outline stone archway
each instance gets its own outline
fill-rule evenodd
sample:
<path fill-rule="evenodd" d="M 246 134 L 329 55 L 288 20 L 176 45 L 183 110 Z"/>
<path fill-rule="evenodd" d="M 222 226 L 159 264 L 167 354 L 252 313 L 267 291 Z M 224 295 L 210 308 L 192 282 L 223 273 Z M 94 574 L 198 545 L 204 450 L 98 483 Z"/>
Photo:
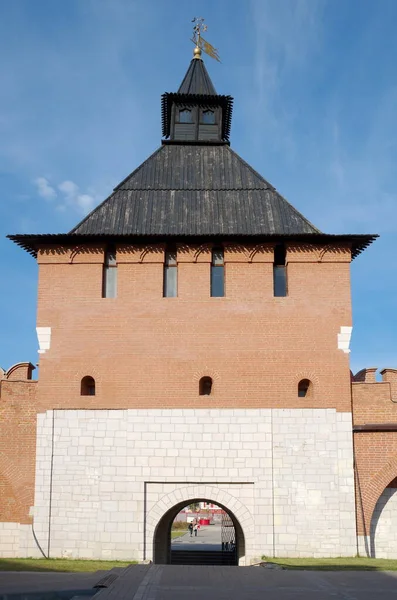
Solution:
<path fill-rule="evenodd" d="M 170 563 L 170 532 L 173 520 L 176 516 L 186 505 L 203 501 L 210 503 L 215 503 L 211 498 L 190 498 L 176 505 L 166 512 L 160 520 L 155 530 L 153 544 L 153 562 L 157 564 L 166 564 Z M 245 560 L 245 538 L 243 530 L 235 515 L 223 505 L 218 504 L 228 513 L 233 523 L 236 537 L 236 555 L 233 554 L 233 564 L 239 564 L 239 562 Z M 238 561 L 235 563 L 234 560 L 235 556 Z"/>
<path fill-rule="evenodd" d="M 387 486 L 397 476 L 397 456 L 394 456 L 372 480 L 365 490 L 363 492 L 363 504 L 365 517 L 364 528 L 366 535 L 369 535 L 372 519 L 377 502 Z"/>
<path fill-rule="evenodd" d="M 220 488 L 206 485 L 191 485 L 193 486 L 179 487 L 165 495 L 154 505 L 147 515 L 147 529 L 146 533 L 147 545 L 147 558 L 151 558 L 156 563 L 165 564 L 169 562 L 170 542 L 170 531 L 172 523 L 176 515 L 184 506 L 196 502 L 204 501 L 211 502 L 220 506 L 229 514 L 234 524 L 236 535 L 238 559 L 238 565 L 248 564 L 248 560 L 251 555 L 252 538 L 254 531 L 254 522 L 251 514 L 241 501 L 227 492 Z"/>

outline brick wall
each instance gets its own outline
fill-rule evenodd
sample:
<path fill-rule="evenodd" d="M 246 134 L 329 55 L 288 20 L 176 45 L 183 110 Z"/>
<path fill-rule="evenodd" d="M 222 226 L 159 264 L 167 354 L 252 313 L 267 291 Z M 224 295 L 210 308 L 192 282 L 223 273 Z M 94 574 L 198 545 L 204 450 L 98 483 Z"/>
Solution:
<path fill-rule="evenodd" d="M 178 248 L 178 298 L 163 298 L 163 248 L 120 248 L 117 253 L 118 271 L 118 293 L 115 299 L 101 297 L 103 248 L 91 248 L 74 254 L 64 248 L 40 252 L 38 327 L 51 327 L 51 348 L 41 355 L 39 392 L 41 408 L 68 408 L 119 407 L 188 407 L 205 401 L 198 393 L 198 379 L 207 374 L 214 379 L 213 394 L 206 400 L 212 407 L 333 407 L 341 411 L 350 411 L 350 388 L 348 355 L 338 348 L 337 337 L 341 327 L 351 325 L 349 265 L 351 253 L 347 250 L 291 247 L 288 252 L 288 298 L 273 298 L 272 253 L 271 247 L 243 248 L 230 246 L 225 249 L 225 298 L 210 298 L 210 249 L 203 246 Z M 85 375 L 94 376 L 97 388 L 95 397 L 80 397 L 80 380 Z M 314 393 L 307 399 L 297 398 L 297 384 L 303 377 L 313 381 Z"/>
<path fill-rule="evenodd" d="M 0 500 L 0 522 L 7 522 L 30 523 L 29 510 L 33 504 L 34 494 L 34 475 L 36 446 L 37 382 L 30 379 L 33 366 L 28 363 L 22 363 L 11 368 L 0 382 Z"/>
<path fill-rule="evenodd" d="M 366 544 L 360 542 L 362 552 L 369 553 L 374 550 L 374 537 L 376 533 L 373 519 L 379 520 L 380 511 L 375 508 L 385 489 L 397 475 L 397 431 L 363 431 L 354 433 L 354 444 L 356 471 L 357 527 L 359 536 L 368 538 Z M 377 382 L 375 378 L 376 368 L 362 370 L 354 379 L 352 386 L 353 424 L 357 425 L 380 424 L 397 424 L 397 405 L 394 401 L 397 378 L 397 371 L 390 369 L 386 369 L 381 372 L 382 381 Z"/>

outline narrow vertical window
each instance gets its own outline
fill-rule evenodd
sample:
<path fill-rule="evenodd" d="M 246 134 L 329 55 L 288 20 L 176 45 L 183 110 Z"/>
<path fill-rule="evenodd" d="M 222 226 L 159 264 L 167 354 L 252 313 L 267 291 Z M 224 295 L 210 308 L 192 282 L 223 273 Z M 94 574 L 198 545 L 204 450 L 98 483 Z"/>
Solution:
<path fill-rule="evenodd" d="M 163 297 L 177 297 L 177 254 L 175 249 L 165 251 L 164 271 L 163 280 Z"/>
<path fill-rule="evenodd" d="M 273 279 L 274 289 L 274 297 L 282 297 L 287 296 L 287 278 L 286 259 L 286 255 L 285 248 L 283 244 L 279 244 L 275 246 L 274 253 Z"/>
<path fill-rule="evenodd" d="M 114 247 L 107 249 L 105 253 L 105 258 L 103 272 L 103 276 L 102 297 L 107 298 L 115 298 L 117 295 L 117 272 L 116 251 Z"/>
<path fill-rule="evenodd" d="M 214 248 L 212 251 L 211 276 L 211 297 L 224 297 L 224 253 L 222 248 Z"/>

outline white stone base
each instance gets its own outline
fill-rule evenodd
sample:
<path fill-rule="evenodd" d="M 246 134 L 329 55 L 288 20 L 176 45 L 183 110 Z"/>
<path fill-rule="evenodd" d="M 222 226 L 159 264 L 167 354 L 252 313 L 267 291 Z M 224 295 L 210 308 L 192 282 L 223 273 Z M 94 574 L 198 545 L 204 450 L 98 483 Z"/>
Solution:
<path fill-rule="evenodd" d="M 0 558 L 13 558 L 17 557 L 26 558 L 39 558 L 43 556 L 35 543 L 31 525 L 5 522 L 0 523 Z"/>
<path fill-rule="evenodd" d="M 41 546 L 46 549 L 50 546 L 50 556 L 99 559 L 151 559 L 156 527 L 165 512 L 180 502 L 200 499 L 222 504 L 234 514 L 244 531 L 246 551 L 245 564 L 260 556 L 354 556 L 356 552 L 354 492 L 351 414 L 328 409 L 249 409 L 132 410 L 65 410 L 49 411 L 38 416 L 36 483 L 34 518 L 36 535 Z M 51 537 L 49 541 L 49 514 L 51 496 Z M 7 547 L 18 553 L 15 542 L 10 541 Z"/>
<path fill-rule="evenodd" d="M 357 551 L 359 556 L 362 557 L 371 557 L 371 541 L 370 536 L 357 536 Z"/>

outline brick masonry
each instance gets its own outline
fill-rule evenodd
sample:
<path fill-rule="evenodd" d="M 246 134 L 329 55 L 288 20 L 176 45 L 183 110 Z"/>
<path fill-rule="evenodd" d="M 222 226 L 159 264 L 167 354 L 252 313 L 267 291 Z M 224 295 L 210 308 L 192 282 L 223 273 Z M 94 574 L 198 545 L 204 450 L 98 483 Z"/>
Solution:
<path fill-rule="evenodd" d="M 164 247 L 160 245 L 147 248 L 119 247 L 117 254 L 117 298 L 101 298 L 104 248 L 42 250 L 39 256 L 38 328 L 51 328 L 51 348 L 40 355 L 39 399 L 43 408 L 160 408 L 180 408 L 205 404 L 215 408 L 273 408 L 334 408 L 343 412 L 351 412 L 349 358 L 344 349 L 338 349 L 341 327 L 351 327 L 350 287 L 350 251 L 346 248 L 304 248 L 292 246 L 288 249 L 288 296 L 280 299 L 273 296 L 273 246 L 249 247 L 225 247 L 225 298 L 210 298 L 210 270 L 211 252 L 208 246 L 178 248 L 178 298 L 162 298 Z M 94 376 L 97 386 L 95 398 L 80 397 L 80 380 L 86 375 Z M 198 397 L 198 380 L 203 375 L 212 376 L 214 383 L 211 398 Z M 298 381 L 306 377 L 313 382 L 314 394 L 305 400 L 297 396 Z"/>
<path fill-rule="evenodd" d="M 378 556 L 378 549 L 382 549 L 383 556 L 390 537 L 389 558 L 397 558 L 397 552 L 394 548 L 392 533 L 387 534 L 383 519 L 378 516 L 382 506 L 385 510 L 385 518 L 387 522 L 387 506 L 383 500 L 388 494 L 388 487 L 397 475 L 397 431 L 372 431 L 354 433 L 354 446 L 356 469 L 356 495 L 357 517 L 358 545 L 360 554 L 371 556 Z M 377 368 L 371 368 L 360 371 L 353 379 L 352 388 L 353 425 L 378 424 L 397 425 L 397 371 L 393 369 L 385 369 L 381 372 L 382 380 L 376 381 Z"/>

